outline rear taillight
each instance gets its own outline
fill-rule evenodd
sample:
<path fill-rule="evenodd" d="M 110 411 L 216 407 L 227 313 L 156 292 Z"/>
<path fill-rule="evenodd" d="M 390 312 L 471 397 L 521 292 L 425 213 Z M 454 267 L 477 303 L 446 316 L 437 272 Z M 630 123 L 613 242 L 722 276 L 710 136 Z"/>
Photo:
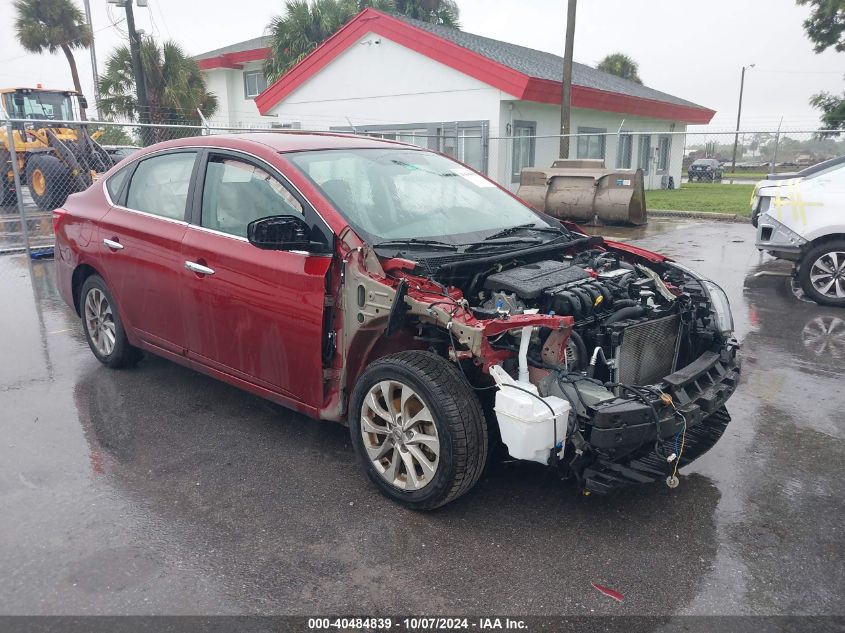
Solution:
<path fill-rule="evenodd" d="M 67 215 L 67 211 L 59 208 L 60 209 L 54 209 L 52 213 L 52 225 L 54 234 L 58 234 L 59 229 L 63 221 Z"/>

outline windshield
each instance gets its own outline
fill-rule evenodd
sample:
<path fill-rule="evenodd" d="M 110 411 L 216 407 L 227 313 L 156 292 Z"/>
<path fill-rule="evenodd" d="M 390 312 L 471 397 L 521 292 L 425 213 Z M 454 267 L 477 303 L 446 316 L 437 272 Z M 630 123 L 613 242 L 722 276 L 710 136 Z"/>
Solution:
<path fill-rule="evenodd" d="M 44 92 L 34 91 L 29 93 L 6 93 L 4 106 L 12 118 L 46 119 L 55 120 L 73 120 L 72 100 L 68 94 L 60 92 Z"/>
<path fill-rule="evenodd" d="M 455 244 L 463 244 L 487 237 L 511 227 L 522 226 L 550 227 L 540 216 L 486 179 L 455 161 L 431 152 L 398 148 L 381 149 L 327 150 L 291 154 L 287 156 L 320 190 L 352 226 L 372 243 L 389 240 L 426 239 Z"/>

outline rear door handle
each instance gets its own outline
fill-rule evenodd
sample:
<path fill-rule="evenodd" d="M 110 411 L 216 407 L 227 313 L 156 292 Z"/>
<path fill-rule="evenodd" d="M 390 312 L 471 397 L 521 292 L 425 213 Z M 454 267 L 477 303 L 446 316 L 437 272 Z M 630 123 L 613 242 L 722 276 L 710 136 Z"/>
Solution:
<path fill-rule="evenodd" d="M 119 242 L 114 240 L 108 239 L 103 239 L 103 244 L 109 248 L 113 250 L 121 250 L 125 247 Z"/>
<path fill-rule="evenodd" d="M 210 268 L 192 261 L 185 261 L 184 265 L 186 269 L 195 273 L 205 275 L 212 275 L 216 272 Z"/>

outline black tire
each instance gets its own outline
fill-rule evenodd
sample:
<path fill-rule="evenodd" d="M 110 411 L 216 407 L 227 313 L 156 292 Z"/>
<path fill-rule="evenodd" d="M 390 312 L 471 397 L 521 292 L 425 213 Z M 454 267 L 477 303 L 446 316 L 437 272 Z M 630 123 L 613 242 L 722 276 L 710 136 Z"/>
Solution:
<path fill-rule="evenodd" d="M 802 257 L 798 273 L 798 279 L 802 289 L 807 296 L 818 304 L 839 307 L 845 307 L 845 297 L 837 297 L 825 294 L 815 286 L 812 279 L 814 266 L 820 259 L 826 258 L 821 262 L 829 267 L 832 263 L 828 255 L 838 253 L 837 261 L 840 268 L 832 276 L 834 282 L 833 289 L 834 294 L 837 286 L 845 292 L 845 239 L 840 238 L 822 242 L 809 249 Z M 818 283 L 826 283 L 826 279 L 822 278 Z"/>
<path fill-rule="evenodd" d="M 429 510 L 445 505 L 469 491 L 477 482 L 486 464 L 488 452 L 488 430 L 480 402 L 465 378 L 454 364 L 433 353 L 418 351 L 407 351 L 380 358 L 367 367 L 359 378 L 350 398 L 348 420 L 352 444 L 369 477 L 386 496 L 414 510 Z M 411 388 L 431 411 L 440 444 L 439 463 L 429 483 L 417 490 L 407 491 L 387 481 L 377 470 L 367 454 L 361 430 L 362 406 L 369 390 L 383 380 L 397 381 Z"/>
<path fill-rule="evenodd" d="M 61 206 L 72 192 L 72 182 L 70 170 L 53 155 L 34 155 L 27 160 L 26 169 L 26 180 L 31 195 L 38 208 L 44 211 L 51 211 Z"/>
<path fill-rule="evenodd" d="M 88 277 L 83 284 L 80 291 L 79 304 L 84 332 L 91 351 L 98 360 L 107 367 L 115 369 L 133 366 L 143 357 L 140 350 L 130 345 L 115 302 L 113 297 L 105 282 L 100 276 L 95 274 Z M 99 349 L 89 328 L 89 321 L 86 317 L 86 304 L 89 294 L 96 290 L 104 296 L 110 308 L 115 340 L 113 347 L 109 353 L 104 353 Z"/>

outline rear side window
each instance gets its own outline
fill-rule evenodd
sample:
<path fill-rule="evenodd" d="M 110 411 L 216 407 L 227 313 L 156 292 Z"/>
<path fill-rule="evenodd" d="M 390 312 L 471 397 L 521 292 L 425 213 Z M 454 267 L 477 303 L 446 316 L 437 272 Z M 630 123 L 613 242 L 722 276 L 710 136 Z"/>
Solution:
<path fill-rule="evenodd" d="M 125 167 L 113 175 L 106 181 L 106 187 L 112 202 L 117 203 L 119 199 L 119 194 L 129 172 Z"/>
<path fill-rule="evenodd" d="M 191 176 L 197 152 L 180 152 L 161 155 L 142 160 L 138 165 L 130 182 L 125 206 L 128 208 L 175 220 L 184 220 Z"/>

